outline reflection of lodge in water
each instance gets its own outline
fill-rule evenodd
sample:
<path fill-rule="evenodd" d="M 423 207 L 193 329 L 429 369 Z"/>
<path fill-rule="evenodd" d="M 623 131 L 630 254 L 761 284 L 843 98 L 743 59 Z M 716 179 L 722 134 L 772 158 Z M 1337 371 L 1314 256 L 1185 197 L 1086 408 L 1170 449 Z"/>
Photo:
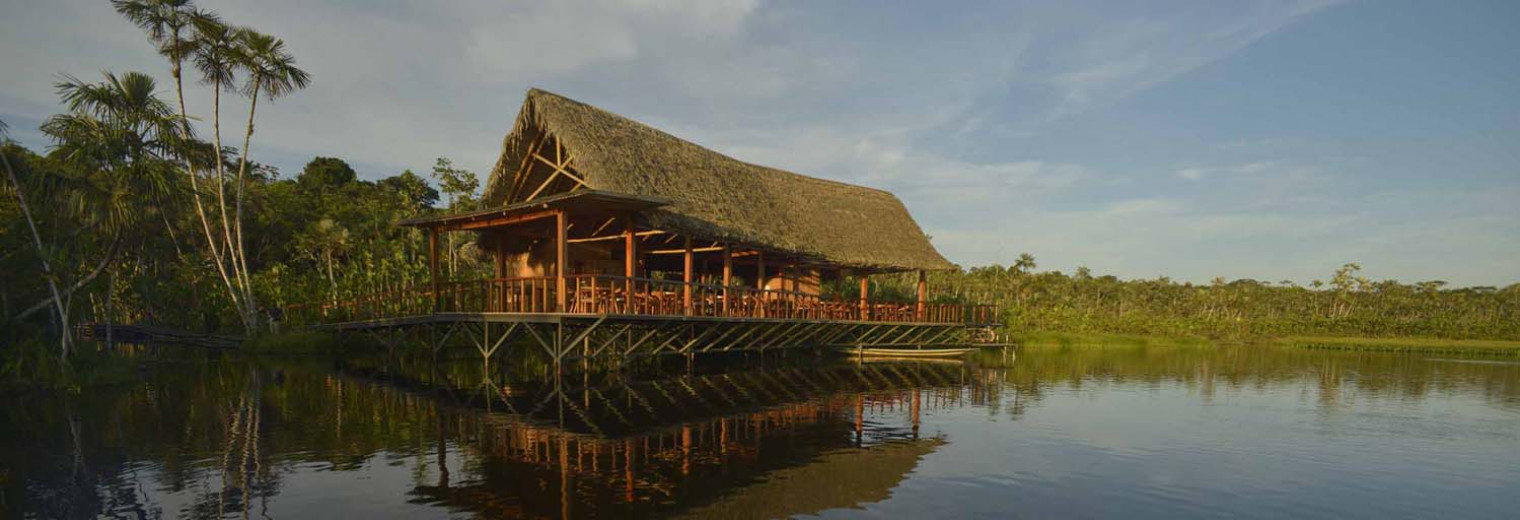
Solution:
<path fill-rule="evenodd" d="M 884 500 L 920 459 L 945 441 L 935 436 L 920 436 L 922 415 L 961 402 L 967 377 L 961 365 L 867 364 L 804 369 L 768 369 L 590 386 L 510 391 L 483 385 L 481 391 L 434 389 L 446 406 L 469 409 L 459 435 L 445 436 L 468 448 L 477 460 L 471 480 L 451 481 L 449 469 L 440 458 L 438 483 L 416 487 L 417 500 L 493 516 L 627 516 L 681 510 L 732 517 L 775 517 Z"/>

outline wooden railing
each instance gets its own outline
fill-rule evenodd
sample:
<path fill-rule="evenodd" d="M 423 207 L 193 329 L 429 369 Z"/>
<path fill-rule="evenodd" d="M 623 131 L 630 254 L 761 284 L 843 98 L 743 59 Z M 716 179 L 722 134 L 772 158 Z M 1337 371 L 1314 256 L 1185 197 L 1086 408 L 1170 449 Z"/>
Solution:
<path fill-rule="evenodd" d="M 430 314 L 436 312 L 472 312 L 609 314 L 891 322 L 944 323 L 990 326 L 999 322 L 998 308 L 990 305 L 947 303 L 891 303 L 832 300 L 797 291 L 772 290 L 609 275 L 574 275 L 565 277 L 565 308 L 559 307 L 558 280 L 553 277 L 508 278 L 440 283 L 436 295 L 431 286 L 374 293 L 343 299 L 285 306 L 283 320 L 302 324 L 329 323 Z"/>

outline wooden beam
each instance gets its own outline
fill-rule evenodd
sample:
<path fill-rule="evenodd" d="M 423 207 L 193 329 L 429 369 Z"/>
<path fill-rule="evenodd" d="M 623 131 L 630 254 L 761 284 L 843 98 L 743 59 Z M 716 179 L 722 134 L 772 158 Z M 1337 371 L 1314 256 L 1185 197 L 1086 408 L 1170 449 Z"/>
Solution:
<path fill-rule="evenodd" d="M 570 173 L 567 168 L 574 159 L 565 153 L 561 141 L 555 136 L 555 161 L 550 161 L 535 153 L 531 157 L 553 166 L 554 170 L 536 190 L 523 200 L 529 201 L 535 198 L 548 187 L 561 175 L 571 178 L 580 187 L 586 186 L 584 180 Z"/>
<path fill-rule="evenodd" d="M 616 219 L 616 217 L 610 217 L 605 221 L 600 226 L 590 233 L 591 236 L 594 236 L 600 233 L 612 224 Z"/>
<path fill-rule="evenodd" d="M 765 290 L 765 265 L 763 252 L 758 251 L 756 252 L 757 264 L 757 289 L 761 290 Z"/>
<path fill-rule="evenodd" d="M 549 166 L 555 168 L 554 172 L 550 175 L 564 175 L 574 181 L 582 185 L 586 184 L 583 179 L 575 175 L 568 170 L 569 165 L 573 162 L 573 157 L 569 158 L 562 164 L 556 164 L 538 154 L 533 154 L 533 158 L 540 161 Z"/>
<path fill-rule="evenodd" d="M 732 274 L 732 252 L 729 246 L 725 245 L 722 247 L 723 261 L 722 283 L 723 313 L 724 316 L 728 316 L 731 305 L 730 290 Z"/>
<path fill-rule="evenodd" d="M 454 223 L 448 223 L 433 227 L 432 229 L 448 231 L 455 230 L 470 230 L 511 225 L 555 216 L 557 210 L 550 210 L 525 214 L 501 216 L 482 220 Z"/>
<path fill-rule="evenodd" d="M 860 281 L 860 298 L 859 303 L 860 309 L 860 320 L 869 320 L 869 276 L 862 273 Z"/>
<path fill-rule="evenodd" d="M 925 306 L 927 291 L 926 271 L 922 270 L 918 270 L 917 299 L 916 317 L 921 322 L 925 317 Z"/>
<path fill-rule="evenodd" d="M 626 232 L 618 232 L 620 233 L 598 236 L 594 236 L 582 238 L 573 238 L 568 240 L 569 244 L 613 240 L 626 239 Z M 640 238 L 655 235 L 665 234 L 665 231 L 657 230 L 651 230 L 647 231 L 635 232 L 634 236 Z"/>
<path fill-rule="evenodd" d="M 685 314 L 690 316 L 693 312 L 692 290 L 693 276 L 693 259 L 691 239 L 689 235 L 683 236 L 684 242 L 684 273 L 683 298 Z"/>
<path fill-rule="evenodd" d="M 566 281 L 568 258 L 566 215 L 562 209 L 556 212 L 556 301 L 557 305 L 556 312 L 566 312 L 568 299 L 566 292 Z"/>
<path fill-rule="evenodd" d="M 506 278 L 505 253 L 506 249 L 505 236 L 498 234 L 490 234 L 491 241 L 490 248 L 494 257 L 494 272 L 496 278 Z"/>
<path fill-rule="evenodd" d="M 531 176 L 533 161 L 531 156 L 541 149 L 544 142 L 547 138 L 547 133 L 530 144 L 527 151 L 528 155 L 524 156 L 517 173 L 514 177 L 511 189 L 504 201 L 507 203 L 517 202 L 522 189 L 527 184 L 527 177 Z"/>
<path fill-rule="evenodd" d="M 637 242 L 636 237 L 634 215 L 628 214 L 626 220 L 624 228 L 625 279 L 625 312 L 632 315 L 635 311 L 633 302 L 635 286 L 632 278 L 636 278 L 637 260 Z"/>
<path fill-rule="evenodd" d="M 674 249 L 652 250 L 647 252 L 647 254 L 684 254 L 689 250 L 683 247 L 682 249 Z M 716 246 L 712 247 L 699 247 L 690 249 L 693 252 L 711 252 L 722 251 L 724 248 L 720 246 Z"/>

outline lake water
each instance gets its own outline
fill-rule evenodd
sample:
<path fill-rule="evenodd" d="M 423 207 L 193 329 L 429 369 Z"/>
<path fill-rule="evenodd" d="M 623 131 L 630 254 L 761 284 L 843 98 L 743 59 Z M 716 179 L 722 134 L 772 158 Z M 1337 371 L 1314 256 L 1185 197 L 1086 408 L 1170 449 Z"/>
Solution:
<path fill-rule="evenodd" d="M 711 366 L 572 376 L 548 384 L 528 365 L 484 368 L 477 360 L 437 363 L 286 359 L 141 360 L 138 382 L 46 395 L 7 396 L 0 419 L 0 517 L 473 518 L 519 517 L 846 518 L 1215 518 L 1514 518 L 1520 515 L 1520 362 L 1432 355 L 1334 352 L 1259 347 L 1135 348 L 1026 349 L 1010 360 L 992 352 L 967 362 L 861 363 L 804 356 Z"/>

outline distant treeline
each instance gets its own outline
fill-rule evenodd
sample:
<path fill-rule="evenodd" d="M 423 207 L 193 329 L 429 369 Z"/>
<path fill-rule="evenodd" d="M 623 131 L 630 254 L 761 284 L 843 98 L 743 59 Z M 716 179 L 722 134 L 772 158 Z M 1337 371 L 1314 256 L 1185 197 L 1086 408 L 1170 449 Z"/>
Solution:
<path fill-rule="evenodd" d="M 1113 276 L 1093 276 L 1085 267 L 1070 275 L 1058 272 L 1035 272 L 1035 260 L 1026 253 L 1010 268 L 996 265 L 930 275 L 931 293 L 946 299 L 997 303 L 1011 332 L 1053 332 L 1188 335 L 1222 338 L 1238 338 L 1310 335 L 1401 336 L 1485 339 L 1520 339 L 1520 286 L 1449 288 L 1445 282 L 1429 281 L 1410 284 L 1391 280 L 1373 281 L 1359 275 L 1360 264 L 1345 264 L 1325 281 L 1313 281 L 1307 287 L 1288 282 L 1273 283 L 1246 279 L 1227 281 L 1219 277 L 1207 285 L 1164 279 L 1121 280 Z M 877 278 L 876 298 L 911 300 L 917 277 L 902 275 Z M 849 283 L 839 289 L 849 292 Z"/>

